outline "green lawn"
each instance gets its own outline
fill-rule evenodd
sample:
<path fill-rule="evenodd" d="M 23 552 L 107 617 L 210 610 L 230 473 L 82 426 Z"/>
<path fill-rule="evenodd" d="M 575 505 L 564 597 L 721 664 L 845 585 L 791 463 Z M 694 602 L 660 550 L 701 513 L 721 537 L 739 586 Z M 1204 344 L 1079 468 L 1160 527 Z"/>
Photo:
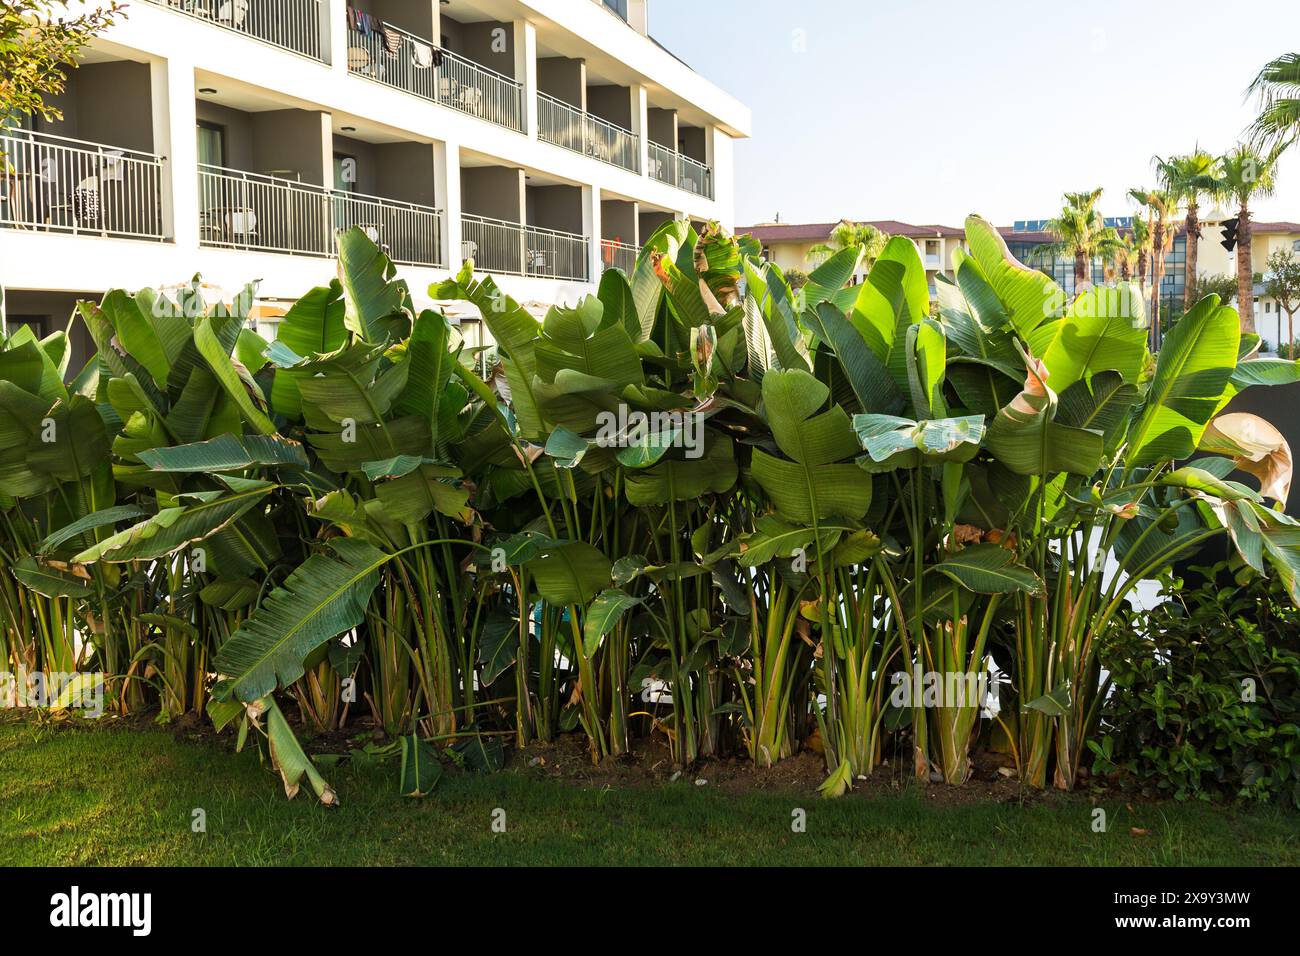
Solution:
<path fill-rule="evenodd" d="M 209 744 L 179 742 L 169 730 L 133 728 L 105 721 L 100 726 L 44 724 L 11 716 L 0 718 L 0 864 L 278 865 L 283 864 L 784 864 L 1295 865 L 1300 862 L 1300 815 L 1282 810 L 1238 810 L 1196 805 L 1134 803 L 1131 811 L 1121 796 L 1103 799 L 1110 823 L 1107 833 L 1093 833 L 1090 798 L 1058 795 L 1030 802 L 938 804 L 922 791 L 827 801 L 808 793 L 728 793 L 689 782 L 638 785 L 616 790 L 541 779 L 527 769 L 482 776 L 448 771 L 432 795 L 419 801 L 396 796 L 396 768 L 333 768 L 328 775 L 341 797 L 341 807 L 328 811 L 306 797 L 286 801 L 277 779 L 253 753 L 231 754 Z M 791 832 L 792 809 L 807 809 L 806 833 Z M 190 832 L 193 809 L 206 810 L 207 833 Z M 506 833 L 491 832 L 494 809 L 506 811 Z"/>

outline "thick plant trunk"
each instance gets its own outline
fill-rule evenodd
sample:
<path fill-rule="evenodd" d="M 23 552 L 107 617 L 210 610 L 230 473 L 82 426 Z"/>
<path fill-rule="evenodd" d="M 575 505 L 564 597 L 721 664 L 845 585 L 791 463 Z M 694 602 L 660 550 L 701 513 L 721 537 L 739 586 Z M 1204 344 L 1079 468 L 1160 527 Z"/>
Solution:
<path fill-rule="evenodd" d="M 1074 266 L 1075 294 L 1077 295 L 1083 287 L 1091 282 L 1090 267 L 1090 262 L 1084 251 L 1080 249 L 1076 249 L 1074 256 Z"/>
<path fill-rule="evenodd" d="M 1137 275 L 1142 293 L 1144 297 L 1146 292 L 1149 263 L 1148 251 L 1143 249 L 1138 253 L 1137 268 Z"/>
<path fill-rule="evenodd" d="M 1161 217 L 1155 225 L 1152 258 L 1152 283 L 1150 325 L 1150 346 L 1153 352 L 1158 350 L 1161 337 L 1160 323 L 1161 311 L 1161 289 L 1164 272 L 1166 223 Z"/>
<path fill-rule="evenodd" d="M 1186 230 L 1185 283 L 1183 306 L 1185 312 L 1190 311 L 1196 300 L 1196 294 L 1198 258 L 1198 244 L 1200 227 L 1198 203 L 1192 201 L 1188 206 L 1185 224 Z"/>
<path fill-rule="evenodd" d="M 1255 332 L 1256 328 L 1254 315 L 1253 290 L 1253 275 L 1251 253 L 1251 231 L 1250 214 L 1247 204 L 1242 203 L 1239 214 L 1239 225 L 1237 237 L 1238 309 L 1240 315 L 1242 332 Z"/>

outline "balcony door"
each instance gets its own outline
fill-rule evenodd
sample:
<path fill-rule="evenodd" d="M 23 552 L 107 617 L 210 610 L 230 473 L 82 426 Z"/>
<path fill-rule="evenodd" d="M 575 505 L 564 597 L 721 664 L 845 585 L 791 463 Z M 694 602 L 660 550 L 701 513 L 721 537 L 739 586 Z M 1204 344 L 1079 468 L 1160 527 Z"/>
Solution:
<path fill-rule="evenodd" d="M 201 120 L 196 125 L 197 159 L 200 166 L 200 211 L 206 228 L 214 224 L 209 221 L 211 211 L 229 204 L 222 195 L 220 180 L 211 174 L 213 170 L 204 170 L 205 166 L 224 168 L 226 155 L 226 132 L 224 126 Z"/>

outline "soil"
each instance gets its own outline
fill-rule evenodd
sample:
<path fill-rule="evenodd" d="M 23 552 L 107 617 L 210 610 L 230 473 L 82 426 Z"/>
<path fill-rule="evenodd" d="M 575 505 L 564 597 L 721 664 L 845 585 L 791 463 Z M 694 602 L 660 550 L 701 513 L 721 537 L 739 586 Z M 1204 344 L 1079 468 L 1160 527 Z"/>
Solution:
<path fill-rule="evenodd" d="M 656 786 L 684 779 L 731 794 L 762 792 L 815 794 L 828 774 L 823 756 L 807 748 L 769 768 L 757 767 L 744 756 L 706 758 L 683 770 L 674 765 L 663 737 L 638 740 L 634 751 L 593 764 L 584 735 L 570 732 L 549 743 L 535 742 L 519 750 L 506 737 L 506 770 L 582 787 L 617 788 Z M 1013 775 L 1008 775 L 1010 760 L 1005 755 L 978 750 L 973 758 L 973 776 L 961 787 L 935 782 L 922 790 L 927 801 L 940 805 L 995 803 L 1033 804 L 1069 798 L 1066 794 L 1023 787 Z M 91 729 L 123 726 L 142 729 L 166 728 L 178 742 L 234 752 L 237 737 L 232 731 L 217 733 L 208 719 L 191 713 L 161 726 L 152 714 L 112 715 L 90 722 L 59 716 L 44 717 L 51 725 Z M 303 728 L 293 707 L 284 710 L 308 755 L 343 754 L 371 743 L 381 746 L 391 740 L 369 717 L 355 717 L 344 730 L 310 733 Z M 856 778 L 849 796 L 869 798 L 915 792 L 910 763 L 896 758 L 880 764 L 870 776 Z M 1122 792 L 1126 799 L 1157 803 L 1114 780 L 1084 779 L 1074 795 Z"/>

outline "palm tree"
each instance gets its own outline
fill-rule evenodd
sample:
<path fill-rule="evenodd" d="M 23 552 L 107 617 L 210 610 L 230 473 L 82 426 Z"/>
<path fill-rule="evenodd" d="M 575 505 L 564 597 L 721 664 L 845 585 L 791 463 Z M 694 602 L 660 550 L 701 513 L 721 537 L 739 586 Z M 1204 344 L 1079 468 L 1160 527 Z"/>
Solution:
<path fill-rule="evenodd" d="M 864 251 L 864 261 L 861 268 L 869 269 L 882 252 L 890 237 L 885 233 L 868 223 L 857 223 L 842 219 L 832 230 L 827 240 L 810 247 L 808 254 L 809 258 L 820 261 L 825 259 L 838 252 L 856 246 L 862 247 Z"/>
<path fill-rule="evenodd" d="M 1151 231 L 1149 223 L 1139 216 L 1135 216 L 1127 233 L 1121 237 L 1116 255 L 1121 279 L 1125 281 L 1137 279 L 1144 296 L 1147 284 L 1147 275 L 1150 262 Z"/>
<path fill-rule="evenodd" d="M 1237 307 L 1241 318 L 1243 331 L 1255 332 L 1253 293 L 1252 236 L 1250 217 L 1250 204 L 1253 199 L 1266 198 L 1274 192 L 1277 160 L 1290 141 L 1276 142 L 1266 153 L 1250 146 L 1240 145 L 1222 158 L 1219 188 L 1224 196 L 1233 198 L 1238 203 L 1237 262 L 1238 286 Z"/>
<path fill-rule="evenodd" d="M 1099 188 L 1088 192 L 1064 193 L 1065 205 L 1055 218 L 1048 220 L 1043 229 L 1056 238 L 1056 242 L 1046 244 L 1038 250 L 1045 256 L 1072 256 L 1074 265 L 1074 279 L 1076 292 L 1091 279 L 1091 264 L 1094 258 L 1105 254 L 1119 242 L 1118 233 L 1106 224 L 1096 205 L 1103 190 Z"/>
<path fill-rule="evenodd" d="M 1287 53 L 1267 63 L 1248 88 L 1247 94 L 1258 94 L 1260 101 L 1260 114 L 1248 131 L 1255 145 L 1275 145 L 1281 142 L 1293 140 L 1300 132 L 1300 53 Z"/>
<path fill-rule="evenodd" d="M 1160 338 L 1161 288 L 1164 275 L 1165 260 L 1167 253 L 1172 246 L 1176 230 L 1173 225 L 1178 213 L 1179 198 L 1175 193 L 1163 189 L 1147 190 L 1139 189 L 1130 190 L 1130 196 L 1146 206 L 1153 221 L 1151 233 L 1152 279 L 1151 308 L 1150 314 L 1151 346 L 1153 351 L 1158 349 Z"/>
<path fill-rule="evenodd" d="M 1191 309 L 1195 302 L 1198 254 L 1198 241 L 1200 237 L 1199 204 L 1203 198 L 1216 198 L 1219 185 L 1217 159 L 1198 147 L 1189 154 L 1171 157 L 1167 160 L 1155 157 L 1156 169 L 1164 187 L 1186 205 L 1186 244 L 1183 312 Z"/>

